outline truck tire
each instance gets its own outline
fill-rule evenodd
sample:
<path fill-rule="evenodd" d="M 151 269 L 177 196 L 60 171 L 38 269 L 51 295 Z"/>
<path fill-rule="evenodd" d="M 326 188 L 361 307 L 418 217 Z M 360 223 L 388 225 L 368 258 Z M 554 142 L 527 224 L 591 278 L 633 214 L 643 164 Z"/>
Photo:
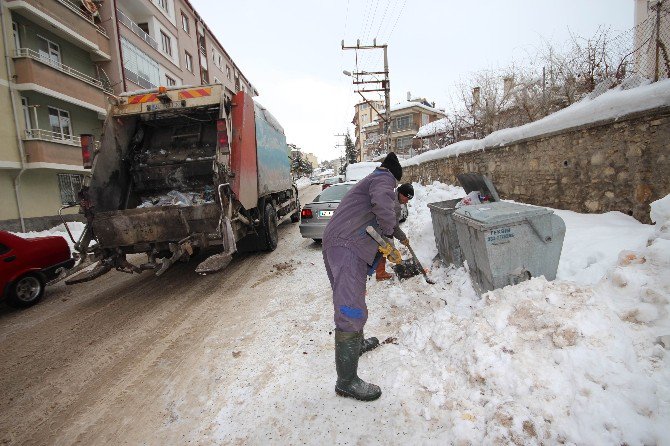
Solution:
<path fill-rule="evenodd" d="M 277 219 L 275 209 L 271 203 L 266 203 L 263 214 L 263 229 L 262 229 L 264 249 L 267 251 L 273 251 L 276 249 L 278 242 Z"/>
<path fill-rule="evenodd" d="M 35 304 L 44 296 L 45 283 L 42 277 L 36 274 L 27 274 L 18 279 L 10 285 L 7 300 L 8 305 L 15 308 L 25 308 Z"/>

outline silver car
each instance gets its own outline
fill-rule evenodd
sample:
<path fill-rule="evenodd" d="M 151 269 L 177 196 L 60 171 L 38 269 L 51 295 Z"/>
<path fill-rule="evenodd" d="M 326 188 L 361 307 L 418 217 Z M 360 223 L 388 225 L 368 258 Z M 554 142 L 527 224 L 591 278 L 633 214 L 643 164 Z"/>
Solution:
<path fill-rule="evenodd" d="M 340 202 L 345 195 L 355 184 L 355 182 L 348 182 L 333 185 L 324 190 L 311 202 L 305 205 L 301 212 L 301 221 L 299 226 L 302 237 L 307 238 L 311 238 L 317 241 L 321 240 L 326 226 Z"/>

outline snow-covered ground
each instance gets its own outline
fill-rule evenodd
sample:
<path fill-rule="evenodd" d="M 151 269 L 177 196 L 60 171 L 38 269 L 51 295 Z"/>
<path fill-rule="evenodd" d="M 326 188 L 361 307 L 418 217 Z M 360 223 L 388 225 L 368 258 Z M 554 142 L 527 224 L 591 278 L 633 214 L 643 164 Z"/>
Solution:
<path fill-rule="evenodd" d="M 539 278 L 477 296 L 467 271 L 431 265 L 436 251 L 428 203 L 464 196 L 462 188 L 436 183 L 425 186 L 414 183 L 415 197 L 409 204 L 410 215 L 403 226 L 419 257 L 437 283 L 429 286 L 421 276 L 404 281 L 368 282 L 369 319 L 365 332 L 388 342 L 360 358 L 359 376 L 381 386 L 384 395 L 375 402 L 365 403 L 335 396 L 332 325 L 332 304 L 319 246 L 305 239 L 294 256 L 266 271 L 250 289 L 250 299 L 256 294 L 273 296 L 270 305 L 257 315 L 253 326 L 241 325 L 234 351 L 218 350 L 223 341 L 215 334 L 203 341 L 203 364 L 193 366 L 191 375 L 210 385 L 198 388 L 176 375 L 164 400 L 174 420 L 153 429 L 155 437 L 204 444 L 585 444 L 670 445 L 670 357 L 658 338 L 670 334 L 670 195 L 652 206 L 653 225 L 645 225 L 618 212 L 591 215 L 555 210 L 565 221 L 567 230 L 556 281 Z M 224 314 L 220 323 L 233 323 Z"/>
<path fill-rule="evenodd" d="M 402 282 L 368 282 L 367 299 L 370 315 L 365 334 L 389 341 L 360 359 L 359 376 L 381 386 L 384 395 L 372 404 L 334 396 L 335 373 L 333 359 L 331 300 L 319 249 L 306 248 L 300 263 L 278 272 L 282 277 L 268 291 L 278 296 L 269 310 L 278 312 L 262 335 L 292 338 L 291 344 L 273 343 L 272 353 L 254 348 L 243 351 L 241 388 L 224 388 L 209 396 L 208 405 L 224 404 L 213 423 L 198 433 L 226 443 L 327 444 L 658 444 L 670 444 L 670 366 L 668 351 L 656 342 L 658 336 L 670 333 L 668 314 L 670 295 L 670 202 L 656 212 L 665 219 L 655 226 L 644 225 L 623 214 L 585 215 L 556 210 L 566 221 L 567 232 L 557 281 L 549 282 L 540 277 L 477 297 L 466 269 L 432 268 L 431 275 L 438 283 L 432 287 L 419 276 Z M 464 196 L 462 188 L 436 183 L 424 187 L 416 183 L 408 220 L 403 225 L 422 262 L 429 266 L 436 253 L 428 203 Z M 284 295 L 289 294 L 295 303 L 289 306 Z M 254 369 L 265 370 L 260 377 Z M 243 334 L 238 342 L 248 342 Z"/>
<path fill-rule="evenodd" d="M 298 190 L 301 190 L 311 185 L 311 181 L 309 177 L 301 177 L 295 181 L 295 183 L 298 188 Z"/>

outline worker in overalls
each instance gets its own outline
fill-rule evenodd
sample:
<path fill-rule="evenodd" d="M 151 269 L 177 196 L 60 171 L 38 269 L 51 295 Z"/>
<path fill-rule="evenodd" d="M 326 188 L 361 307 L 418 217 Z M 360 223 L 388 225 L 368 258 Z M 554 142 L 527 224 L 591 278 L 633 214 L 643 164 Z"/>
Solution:
<path fill-rule="evenodd" d="M 338 395 L 351 397 L 365 401 L 376 400 L 381 394 L 381 388 L 361 380 L 356 374 L 360 354 L 379 346 L 379 341 L 375 338 L 364 339 L 363 331 L 368 315 L 365 294 L 368 269 L 373 265 L 380 246 L 365 232 L 368 226 L 375 228 L 379 234 L 391 238 L 397 221 L 394 208 L 396 183 L 402 178 L 402 168 L 395 153 L 389 153 L 380 166 L 354 186 L 343 198 L 326 228 L 322 240 L 324 262 L 333 293 L 334 321 L 336 326 L 335 335 L 335 350 L 336 368 L 338 377 L 335 390 Z"/>

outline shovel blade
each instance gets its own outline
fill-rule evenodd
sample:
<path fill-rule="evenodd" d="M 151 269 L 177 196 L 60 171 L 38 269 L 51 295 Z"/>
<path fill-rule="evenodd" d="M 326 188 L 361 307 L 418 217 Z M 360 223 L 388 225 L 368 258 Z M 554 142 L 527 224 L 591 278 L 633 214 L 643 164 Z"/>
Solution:
<path fill-rule="evenodd" d="M 421 268 L 411 259 L 407 259 L 400 263 L 393 266 L 392 268 L 400 280 L 406 279 L 422 274 Z"/>

